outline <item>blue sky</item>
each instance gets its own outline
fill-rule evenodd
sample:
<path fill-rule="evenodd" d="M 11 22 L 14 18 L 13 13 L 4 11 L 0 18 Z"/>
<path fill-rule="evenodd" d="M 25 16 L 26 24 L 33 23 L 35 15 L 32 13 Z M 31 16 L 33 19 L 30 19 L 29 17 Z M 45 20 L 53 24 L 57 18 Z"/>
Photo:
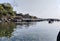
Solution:
<path fill-rule="evenodd" d="M 0 0 L 0 4 L 1 3 L 7 2 L 6 3 L 8 2 L 12 4 L 11 5 L 15 8 L 13 9 L 17 11 L 17 12 L 24 13 L 29 13 L 30 15 L 34 15 L 38 17 L 45 18 L 60 18 L 60 1 L 58 0 Z"/>

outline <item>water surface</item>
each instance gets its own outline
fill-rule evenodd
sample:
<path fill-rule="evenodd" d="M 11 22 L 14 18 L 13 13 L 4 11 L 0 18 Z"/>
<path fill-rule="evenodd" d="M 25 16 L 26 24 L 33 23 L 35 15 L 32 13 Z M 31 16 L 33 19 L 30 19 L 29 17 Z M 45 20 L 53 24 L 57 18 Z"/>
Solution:
<path fill-rule="evenodd" d="M 49 24 L 46 22 L 28 22 L 30 23 L 23 22 L 17 23 L 11 22 L 9 23 L 5 22 L 6 23 L 3 22 L 1 23 L 0 24 L 0 41 L 56 41 L 57 36 L 60 29 L 60 22 L 56 22 L 51 24 Z"/>

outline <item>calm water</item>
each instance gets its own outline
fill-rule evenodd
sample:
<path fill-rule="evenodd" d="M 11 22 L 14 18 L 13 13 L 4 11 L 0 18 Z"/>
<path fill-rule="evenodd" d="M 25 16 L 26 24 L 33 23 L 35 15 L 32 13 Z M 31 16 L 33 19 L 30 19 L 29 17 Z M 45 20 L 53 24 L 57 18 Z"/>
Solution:
<path fill-rule="evenodd" d="M 46 22 L 38 22 L 34 23 L 36 22 L 24 23 L 26 22 L 18 23 L 14 23 L 12 22 L 8 23 L 4 22 L 6 23 L 2 22 L 4 23 L 0 23 L 0 41 L 56 41 L 57 36 L 60 29 L 60 22 L 56 22 L 51 24 L 49 24 Z"/>

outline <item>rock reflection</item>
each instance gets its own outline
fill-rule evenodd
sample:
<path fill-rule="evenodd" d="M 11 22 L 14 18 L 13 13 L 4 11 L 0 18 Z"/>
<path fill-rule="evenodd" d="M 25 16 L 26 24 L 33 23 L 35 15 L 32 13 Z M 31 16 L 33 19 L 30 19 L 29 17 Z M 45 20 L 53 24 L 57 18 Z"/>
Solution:
<path fill-rule="evenodd" d="M 0 25 L 0 37 L 11 37 L 12 36 L 12 32 L 14 32 L 14 28 L 16 28 L 19 24 L 19 28 L 20 26 L 24 26 L 24 24 L 26 28 L 27 26 L 27 28 L 31 25 L 35 24 L 37 23 L 28 22 L 30 23 L 24 22 L 17 23 L 11 22 L 1 22 Z"/>
<path fill-rule="evenodd" d="M 29 26 L 37 23 L 35 22 L 15 22 L 16 25 L 21 25 L 19 26 L 25 25 Z"/>
<path fill-rule="evenodd" d="M 30 28 L 28 27 L 36 24 L 36 22 L 16 22 L 15 24 L 16 24 L 18 28 L 18 25 L 21 29 L 24 25 L 25 28 Z"/>

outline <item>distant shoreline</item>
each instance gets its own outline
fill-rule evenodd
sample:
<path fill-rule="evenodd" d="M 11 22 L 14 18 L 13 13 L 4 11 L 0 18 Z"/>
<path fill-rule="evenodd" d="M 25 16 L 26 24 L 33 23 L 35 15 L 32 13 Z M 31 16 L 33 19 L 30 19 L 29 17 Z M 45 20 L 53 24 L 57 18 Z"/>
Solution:
<path fill-rule="evenodd" d="M 60 22 L 60 19 L 44 19 L 40 18 L 42 19 L 38 18 L 40 19 L 21 19 L 23 20 L 19 19 L 14 19 L 7 21 L 3 20 L 5 21 L 0 20 L 0 22 L 40 22 L 47 21 L 49 23 L 53 23 L 55 21 L 56 22 Z"/>

